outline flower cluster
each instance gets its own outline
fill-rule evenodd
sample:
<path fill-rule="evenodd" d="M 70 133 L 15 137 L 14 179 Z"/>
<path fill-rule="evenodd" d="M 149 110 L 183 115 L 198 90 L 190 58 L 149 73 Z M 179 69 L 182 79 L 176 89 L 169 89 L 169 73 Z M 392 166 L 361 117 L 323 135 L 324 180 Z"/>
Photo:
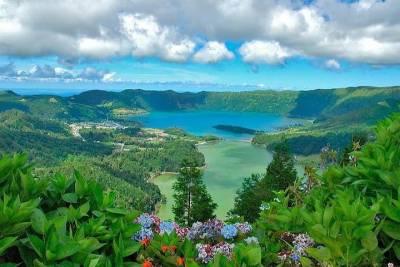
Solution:
<path fill-rule="evenodd" d="M 178 224 L 174 223 L 175 230 L 177 235 L 182 239 L 186 238 L 187 234 L 188 236 L 189 228 L 185 227 L 180 227 Z"/>
<path fill-rule="evenodd" d="M 220 220 L 216 219 L 212 219 L 203 223 L 199 222 L 194 223 L 190 229 L 189 230 L 187 236 L 188 239 L 192 240 L 196 240 L 201 239 L 201 240 L 208 239 L 214 239 L 218 237 L 219 237 L 221 230 L 224 226 L 224 223 Z"/>
<path fill-rule="evenodd" d="M 226 239 L 232 239 L 236 237 L 238 232 L 238 230 L 236 226 L 235 225 L 227 224 L 229 225 L 225 225 L 221 230 L 221 235 Z"/>
<path fill-rule="evenodd" d="M 250 233 L 252 231 L 252 227 L 249 223 L 245 222 L 246 223 L 236 223 L 235 225 L 237 229 L 238 229 L 241 234 L 245 234 L 245 235 Z"/>
<path fill-rule="evenodd" d="M 162 236 L 164 233 L 169 234 L 171 234 L 175 228 L 175 224 L 171 222 L 167 221 L 163 221 L 162 223 L 161 221 L 159 225 L 160 233 Z"/>
<path fill-rule="evenodd" d="M 204 263 L 208 263 L 209 262 L 213 259 L 215 255 L 220 254 L 225 256 L 229 259 L 231 259 L 234 247 L 234 244 L 232 244 L 224 242 L 221 242 L 214 245 L 208 244 L 202 244 L 200 243 L 196 245 L 196 247 L 198 254 L 197 258 L 200 262 Z"/>
<path fill-rule="evenodd" d="M 211 219 L 205 222 L 196 222 L 189 228 L 180 226 L 174 222 L 168 221 L 162 221 L 155 215 L 144 213 L 137 218 L 135 222 L 141 225 L 141 229 L 135 234 L 133 238 L 141 243 L 145 249 L 148 246 L 155 235 L 168 235 L 174 232 L 179 236 L 181 240 L 188 239 L 194 242 L 197 253 L 197 260 L 202 263 L 207 263 L 213 260 L 215 255 L 219 254 L 231 259 L 233 254 L 234 246 L 233 242 L 242 242 L 248 245 L 259 245 L 258 239 L 249 235 L 252 231 L 252 227 L 249 223 L 245 222 L 230 224 L 226 224 L 222 221 L 217 219 Z M 168 244 L 162 244 L 160 248 L 162 253 L 166 255 L 181 256 L 177 250 L 177 246 Z M 179 266 L 183 266 L 185 261 L 183 258 L 176 264 Z"/>
<path fill-rule="evenodd" d="M 305 255 L 305 250 L 310 247 L 314 246 L 315 243 L 313 239 L 307 234 L 298 234 L 294 239 L 293 243 L 295 252 L 301 255 Z"/>
<path fill-rule="evenodd" d="M 291 233 L 287 232 L 286 232 L 281 235 L 281 239 L 292 246 L 291 250 L 285 250 L 278 253 L 278 258 L 282 261 L 286 261 L 290 259 L 296 263 L 300 261 L 301 256 L 303 256 L 307 253 L 305 253 L 306 249 L 315 245 L 315 243 L 313 239 L 307 234 L 302 233 L 298 234 Z"/>

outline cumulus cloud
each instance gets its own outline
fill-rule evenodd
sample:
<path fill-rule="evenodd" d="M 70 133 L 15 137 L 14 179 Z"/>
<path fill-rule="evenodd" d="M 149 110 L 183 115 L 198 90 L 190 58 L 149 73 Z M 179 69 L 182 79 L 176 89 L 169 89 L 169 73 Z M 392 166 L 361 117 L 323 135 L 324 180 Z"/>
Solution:
<path fill-rule="evenodd" d="M 84 82 L 108 82 L 115 81 L 115 73 L 107 70 L 102 70 L 90 67 L 87 67 L 81 70 L 74 71 L 72 70 L 59 67 L 53 67 L 46 64 L 41 66 L 37 65 L 32 66 L 29 70 L 18 70 L 13 63 L 9 63 L 0 67 L 0 80 L 5 80 L 20 81 L 24 80 L 47 81 L 75 82 L 77 81 Z"/>
<path fill-rule="evenodd" d="M 120 17 L 122 28 L 122 32 L 131 43 L 132 47 L 132 54 L 139 57 L 152 56 L 158 56 L 163 59 L 171 61 L 185 61 L 192 53 L 196 44 L 188 38 L 179 34 L 175 28 L 162 26 L 158 24 L 154 16 L 149 16 L 139 13 L 135 14 L 121 15 Z"/>
<path fill-rule="evenodd" d="M 68 59 L 85 57 L 97 59 L 104 59 L 116 56 L 157 57 L 167 61 L 181 62 L 192 58 L 200 62 L 213 62 L 218 53 L 205 50 L 192 55 L 196 46 L 200 46 L 206 40 L 213 40 L 222 44 L 228 41 L 243 42 L 243 50 L 256 42 L 273 43 L 288 51 L 296 51 L 296 55 L 317 58 L 332 58 L 377 65 L 400 64 L 400 6 L 397 0 L 360 0 L 351 2 L 335 0 L 316 0 L 306 6 L 303 1 L 283 0 L 202 0 L 167 0 L 163 1 L 151 0 L 98 0 L 94 5 L 92 0 L 68 0 L 64 1 L 42 0 L 0 0 L 0 55 L 15 56 L 57 56 Z M 243 56 L 244 60 L 276 64 L 293 55 L 280 57 L 261 53 L 259 58 L 251 52 L 252 59 Z M 225 51 L 225 60 L 229 57 Z"/>
<path fill-rule="evenodd" d="M 324 66 L 326 69 L 333 70 L 340 70 L 341 68 L 341 66 L 339 62 L 334 59 L 330 59 L 325 61 Z"/>
<path fill-rule="evenodd" d="M 258 63 L 275 64 L 282 64 L 288 58 L 294 55 L 295 53 L 286 48 L 281 46 L 278 42 L 272 42 L 260 41 L 256 40 L 254 41 L 246 42 L 239 48 L 239 52 L 245 62 L 249 63 L 253 63 L 260 64 Z"/>
<path fill-rule="evenodd" d="M 224 43 L 222 43 L 215 41 L 210 41 L 205 44 L 201 49 L 194 54 L 193 59 L 196 62 L 205 64 L 210 63 L 214 63 L 227 59 L 232 59 L 234 58 L 234 54 L 230 51 L 229 51 Z"/>

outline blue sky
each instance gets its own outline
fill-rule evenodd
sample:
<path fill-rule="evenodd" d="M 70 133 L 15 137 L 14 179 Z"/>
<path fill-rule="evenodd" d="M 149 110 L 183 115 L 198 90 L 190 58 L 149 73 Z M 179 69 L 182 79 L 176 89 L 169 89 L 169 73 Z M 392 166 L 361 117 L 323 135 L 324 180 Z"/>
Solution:
<path fill-rule="evenodd" d="M 59 1 L 40 0 L 36 2 L 3 0 L 0 4 L 0 88 L 10 89 L 21 88 L 57 90 L 77 90 L 96 89 L 119 90 L 127 88 L 139 88 L 160 90 L 171 89 L 182 91 L 217 90 L 287 89 L 302 90 L 366 85 L 377 86 L 400 85 L 400 38 L 396 37 L 400 30 L 399 7 L 397 0 L 370 0 L 350 1 L 322 0 L 310 1 L 306 4 L 300 1 L 223 0 L 217 3 L 212 1 L 179 1 L 173 6 L 157 1 L 131 1 L 100 0 L 98 6 L 92 6 L 91 1 L 69 1 L 68 5 Z M 66 17 L 65 21 L 58 20 L 57 12 Z M 76 11 L 84 8 L 89 11 L 84 14 Z"/>

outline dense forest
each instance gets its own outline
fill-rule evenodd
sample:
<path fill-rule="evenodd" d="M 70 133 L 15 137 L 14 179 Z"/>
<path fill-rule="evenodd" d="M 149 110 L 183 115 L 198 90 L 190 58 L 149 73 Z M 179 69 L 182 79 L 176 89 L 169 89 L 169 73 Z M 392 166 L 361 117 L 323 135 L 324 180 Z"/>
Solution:
<path fill-rule="evenodd" d="M 119 129 L 101 129 L 93 127 L 82 129 L 80 137 L 73 136 L 70 127 L 62 120 L 44 118 L 19 110 L 12 109 L 0 113 L 0 155 L 11 153 L 26 153 L 29 157 L 31 163 L 38 167 L 33 170 L 37 174 L 47 177 L 57 172 L 69 175 L 78 170 L 86 177 L 93 179 L 106 189 L 113 190 L 117 195 L 117 202 L 127 208 L 145 211 L 152 211 L 161 199 L 161 195 L 157 186 L 150 182 L 151 177 L 163 172 L 176 172 L 183 159 L 191 157 L 197 166 L 204 166 L 204 156 L 196 150 L 195 140 L 191 140 L 189 134 L 184 138 L 179 135 L 170 135 L 161 139 L 152 133 L 143 132 L 139 126 L 129 122 L 127 127 Z"/>

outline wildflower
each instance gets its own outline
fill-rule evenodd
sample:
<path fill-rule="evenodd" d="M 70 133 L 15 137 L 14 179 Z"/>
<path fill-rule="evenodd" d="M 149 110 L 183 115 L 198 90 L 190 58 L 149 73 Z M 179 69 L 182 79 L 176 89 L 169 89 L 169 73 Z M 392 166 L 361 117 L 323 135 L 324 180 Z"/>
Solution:
<path fill-rule="evenodd" d="M 149 260 L 145 260 L 142 266 L 143 267 L 152 267 L 153 266 L 151 261 Z"/>
<path fill-rule="evenodd" d="M 187 234 L 187 236 L 190 240 L 194 240 L 199 238 L 202 233 L 202 229 L 203 225 L 201 222 L 195 222 L 189 230 Z"/>
<path fill-rule="evenodd" d="M 313 246 L 314 244 L 314 240 L 307 234 L 299 234 L 294 238 L 293 242 L 294 248 L 297 253 L 301 255 L 304 255 L 306 249 Z"/>
<path fill-rule="evenodd" d="M 224 224 L 221 220 L 215 219 L 211 219 L 202 224 L 202 226 L 200 232 L 200 238 L 203 239 L 207 239 L 213 238 L 218 236 Z"/>
<path fill-rule="evenodd" d="M 198 253 L 197 259 L 201 262 L 203 263 L 207 263 L 212 260 L 213 256 L 212 246 L 209 244 L 201 244 L 199 243 L 195 245 Z"/>
<path fill-rule="evenodd" d="M 161 248 L 162 252 L 165 253 L 169 250 L 169 246 L 166 245 L 162 245 Z"/>
<path fill-rule="evenodd" d="M 278 253 L 278 257 L 281 261 L 285 261 L 291 254 L 291 252 L 287 251 L 282 251 Z"/>
<path fill-rule="evenodd" d="M 216 254 L 220 254 L 225 256 L 229 259 L 231 259 L 234 247 L 234 244 L 230 244 L 225 242 L 220 242 L 212 247 L 213 255 L 214 257 Z"/>
<path fill-rule="evenodd" d="M 156 226 L 159 226 L 161 222 L 160 218 L 157 216 L 153 214 L 149 215 L 151 218 L 153 222 Z"/>
<path fill-rule="evenodd" d="M 159 226 L 160 231 L 160 235 L 163 235 L 164 233 L 168 234 L 172 233 L 172 232 L 174 229 L 175 228 L 173 223 L 168 221 L 164 221 L 160 223 Z"/>
<path fill-rule="evenodd" d="M 238 231 L 235 225 L 233 225 L 227 224 L 229 225 L 225 225 L 221 230 L 221 235 L 226 239 L 231 239 L 237 236 L 237 233 Z"/>
<path fill-rule="evenodd" d="M 298 254 L 294 253 L 292 253 L 290 257 L 293 261 L 297 262 L 300 261 L 300 256 Z"/>
<path fill-rule="evenodd" d="M 183 266 L 185 261 L 184 262 L 184 258 L 180 257 L 178 257 L 176 261 L 176 265 L 179 266 Z"/>
<path fill-rule="evenodd" d="M 136 221 L 141 225 L 142 225 L 142 227 L 146 228 L 150 228 L 154 222 L 153 218 L 149 214 L 145 213 L 143 214 L 142 214 L 138 217 Z"/>
<path fill-rule="evenodd" d="M 259 244 L 259 242 L 257 238 L 252 236 L 253 237 L 246 237 L 248 238 L 244 239 L 245 243 L 250 244 Z"/>
<path fill-rule="evenodd" d="M 245 222 L 246 223 L 236 223 L 235 225 L 238 230 L 243 234 L 247 234 L 251 232 L 252 231 L 252 227 L 249 223 Z"/>
<path fill-rule="evenodd" d="M 147 247 L 150 243 L 150 239 L 144 238 L 144 239 L 140 241 L 141 242 L 139 243 L 145 247 Z"/>
<path fill-rule="evenodd" d="M 289 243 L 292 243 L 293 242 L 295 238 L 295 234 L 293 234 L 289 232 L 285 232 L 281 234 L 281 239 Z"/>
<path fill-rule="evenodd" d="M 153 234 L 152 230 L 144 227 L 142 227 L 141 230 L 136 233 L 133 238 L 138 241 L 146 239 L 152 239 L 153 235 Z"/>
<path fill-rule="evenodd" d="M 169 246 L 169 250 L 172 252 L 175 252 L 177 248 L 176 246 L 172 245 L 173 246 Z"/>
<path fill-rule="evenodd" d="M 182 239 L 184 239 L 187 235 L 189 231 L 189 228 L 185 227 L 180 227 L 178 224 L 174 223 L 174 226 L 176 234 Z"/>
<path fill-rule="evenodd" d="M 387 264 L 387 267 L 394 267 L 394 264 L 390 262 L 390 263 Z"/>

